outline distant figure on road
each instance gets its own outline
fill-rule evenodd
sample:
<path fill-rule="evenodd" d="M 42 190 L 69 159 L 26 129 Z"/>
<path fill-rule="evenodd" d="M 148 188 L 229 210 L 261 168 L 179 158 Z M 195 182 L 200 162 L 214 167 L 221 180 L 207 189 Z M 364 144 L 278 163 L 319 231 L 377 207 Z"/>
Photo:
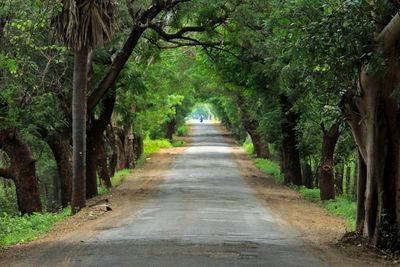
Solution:
<path fill-rule="evenodd" d="M 200 116 L 200 123 L 204 122 L 203 121 L 203 116 Z"/>

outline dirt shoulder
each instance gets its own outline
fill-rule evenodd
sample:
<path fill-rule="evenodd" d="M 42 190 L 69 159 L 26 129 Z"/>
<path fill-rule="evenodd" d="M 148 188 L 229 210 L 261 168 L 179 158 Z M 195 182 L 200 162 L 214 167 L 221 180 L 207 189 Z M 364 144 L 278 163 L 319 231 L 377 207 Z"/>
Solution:
<path fill-rule="evenodd" d="M 255 191 L 258 198 L 264 203 L 266 208 L 275 214 L 280 219 L 280 223 L 299 232 L 302 240 L 307 251 L 317 257 L 329 263 L 333 266 L 399 266 L 393 261 L 385 260 L 385 256 L 369 248 L 352 244 L 346 245 L 339 241 L 347 232 L 345 220 L 330 214 L 324 209 L 318 205 L 304 198 L 297 192 L 287 187 L 276 184 L 274 180 L 261 171 L 254 165 L 253 161 L 247 154 L 229 135 L 223 127 L 218 127 L 221 133 L 232 146 L 232 150 L 243 177 L 247 184 Z"/>
<path fill-rule="evenodd" d="M 39 251 L 44 250 L 56 242 L 66 240 L 83 242 L 100 231 L 108 228 L 115 227 L 126 217 L 133 214 L 141 209 L 151 197 L 158 193 L 157 186 L 163 181 L 167 171 L 177 155 L 183 152 L 188 147 L 184 146 L 175 148 L 163 149 L 159 152 L 155 153 L 149 157 L 144 165 L 133 170 L 124 178 L 120 186 L 113 188 L 106 194 L 88 200 L 87 207 L 83 209 L 78 213 L 65 219 L 56 224 L 51 232 L 34 241 L 22 244 L 0 249 L 0 266 L 8 266 L 13 259 L 17 259 L 29 254 L 32 250 Z M 184 142 L 190 142 L 190 139 L 186 138 Z M 107 207 L 112 209 L 107 212 Z"/>

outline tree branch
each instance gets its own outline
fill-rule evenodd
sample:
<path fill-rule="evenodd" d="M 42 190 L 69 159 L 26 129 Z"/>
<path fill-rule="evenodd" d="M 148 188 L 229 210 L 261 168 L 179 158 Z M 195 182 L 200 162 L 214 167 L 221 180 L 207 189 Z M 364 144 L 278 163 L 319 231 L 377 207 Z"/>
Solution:
<path fill-rule="evenodd" d="M 394 46 L 400 37 L 400 19 L 399 10 L 396 14 L 376 38 L 375 40 L 378 44 L 382 46 L 385 52 L 394 47 Z"/>
<path fill-rule="evenodd" d="M 15 179 L 15 177 L 13 171 L 12 172 L 11 168 L 0 168 L 0 177 L 2 177 L 6 179 L 11 179 L 11 180 Z"/>

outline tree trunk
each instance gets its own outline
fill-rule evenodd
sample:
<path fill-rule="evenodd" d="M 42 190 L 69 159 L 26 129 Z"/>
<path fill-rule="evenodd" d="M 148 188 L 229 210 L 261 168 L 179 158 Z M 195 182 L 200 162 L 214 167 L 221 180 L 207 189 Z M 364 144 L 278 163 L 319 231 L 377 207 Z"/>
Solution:
<path fill-rule="evenodd" d="M 347 166 L 346 169 L 346 195 L 349 195 L 351 191 L 350 189 L 351 185 L 350 180 L 351 182 L 351 170 L 350 166 Z"/>
<path fill-rule="evenodd" d="M 300 160 L 299 152 L 298 147 L 296 127 L 299 115 L 291 110 L 292 106 L 288 99 L 285 95 L 280 95 L 280 103 L 282 111 L 283 117 L 281 125 L 283 136 L 282 144 L 283 158 L 284 183 L 287 185 L 289 184 L 300 185 L 302 184 L 302 180 Z"/>
<path fill-rule="evenodd" d="M 0 177 L 13 180 L 15 184 L 18 206 L 21 214 L 29 214 L 42 211 L 38 181 L 36 175 L 35 160 L 29 148 L 23 139 L 22 139 L 17 131 L 13 129 L 0 130 L 0 148 L 6 152 L 10 160 L 10 167 L 5 169 L 0 169 Z"/>
<path fill-rule="evenodd" d="M 72 159 L 71 140 L 71 136 L 63 133 L 59 133 L 44 138 L 48 144 L 53 153 L 57 166 L 60 185 L 61 203 L 62 207 L 67 207 L 71 201 L 72 191 Z"/>
<path fill-rule="evenodd" d="M 104 141 L 103 134 L 106 131 L 107 127 L 110 123 L 115 104 L 116 99 L 115 90 L 115 86 L 113 90 L 109 96 L 103 100 L 103 108 L 101 113 L 98 119 L 95 119 L 93 113 L 91 116 L 89 121 L 89 125 L 87 133 L 87 149 L 88 153 L 86 163 L 87 164 L 86 173 L 87 178 L 86 189 L 87 198 L 95 197 L 98 193 L 97 186 L 97 172 L 100 160 L 101 165 L 100 172 L 100 176 L 107 187 L 111 187 L 110 177 L 108 173 L 106 161 L 105 156 Z"/>
<path fill-rule="evenodd" d="M 329 200 L 335 198 L 334 175 L 334 167 L 333 160 L 335 148 L 337 142 L 340 135 L 339 127 L 339 123 L 336 123 L 327 131 L 322 124 L 323 132 L 323 140 L 321 157 L 322 165 L 320 169 L 320 194 L 321 200 Z"/>
<path fill-rule="evenodd" d="M 102 184 L 108 188 L 112 188 L 110 173 L 108 169 L 107 163 L 107 159 L 106 155 L 104 139 L 102 137 L 101 142 L 100 144 L 99 142 L 98 150 L 99 148 L 98 154 L 97 163 L 99 170 L 100 178 L 102 182 Z"/>
<path fill-rule="evenodd" d="M 72 212 L 74 213 L 78 211 L 86 205 L 86 136 L 86 115 L 87 107 L 86 103 L 87 81 L 87 70 L 89 49 L 83 48 L 74 53 L 73 89 L 72 112 L 73 152 L 73 168 L 72 191 L 72 199 L 71 203 L 72 207 Z"/>
<path fill-rule="evenodd" d="M 249 108 L 245 98 L 242 96 L 238 96 L 236 101 L 238 105 L 240 113 L 240 117 L 243 125 L 246 131 L 249 135 L 252 141 L 254 149 L 255 155 L 259 158 L 269 159 L 270 157 L 269 149 L 267 144 L 263 142 L 261 137 L 257 130 L 259 124 L 258 121 L 252 118 L 248 111 Z"/>
<path fill-rule="evenodd" d="M 400 110 L 397 102 L 390 96 L 397 86 L 399 79 L 398 52 L 394 47 L 392 52 L 388 52 L 387 71 L 385 75 L 381 74 L 367 73 L 362 69 L 360 83 L 361 93 L 346 100 L 345 108 L 351 128 L 360 152 L 358 180 L 358 200 L 357 231 L 365 235 L 373 245 L 384 247 L 400 246 L 400 170 L 399 166 L 400 154 L 400 125 L 398 121 Z"/>
<path fill-rule="evenodd" d="M 308 188 L 313 188 L 313 178 L 311 165 L 309 163 L 305 163 L 303 167 L 303 177 L 304 181 L 303 184 Z"/>
<path fill-rule="evenodd" d="M 343 166 L 341 163 L 339 166 L 337 166 L 335 174 L 335 182 L 336 194 L 338 195 L 342 195 L 343 193 L 343 175 L 344 171 Z"/>
<path fill-rule="evenodd" d="M 177 123 L 175 118 L 172 119 L 167 122 L 166 129 L 165 138 L 169 140 L 172 140 L 173 138 L 173 134 L 175 133 L 176 129 L 176 123 Z"/>

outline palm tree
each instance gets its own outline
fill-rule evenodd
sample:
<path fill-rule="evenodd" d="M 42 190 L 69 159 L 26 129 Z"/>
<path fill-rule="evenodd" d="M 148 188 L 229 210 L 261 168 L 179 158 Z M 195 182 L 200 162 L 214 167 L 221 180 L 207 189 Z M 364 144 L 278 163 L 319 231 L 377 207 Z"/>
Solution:
<path fill-rule="evenodd" d="M 62 9 L 58 12 L 54 18 L 53 23 L 58 40 L 68 46 L 74 53 L 73 88 L 72 113 L 73 159 L 72 196 L 71 203 L 73 213 L 78 211 L 86 205 L 85 187 L 86 137 L 86 99 L 88 79 L 87 77 L 88 69 L 88 57 L 91 50 L 101 45 L 106 41 L 110 39 L 117 26 L 116 11 L 116 0 L 62 0 Z"/>

